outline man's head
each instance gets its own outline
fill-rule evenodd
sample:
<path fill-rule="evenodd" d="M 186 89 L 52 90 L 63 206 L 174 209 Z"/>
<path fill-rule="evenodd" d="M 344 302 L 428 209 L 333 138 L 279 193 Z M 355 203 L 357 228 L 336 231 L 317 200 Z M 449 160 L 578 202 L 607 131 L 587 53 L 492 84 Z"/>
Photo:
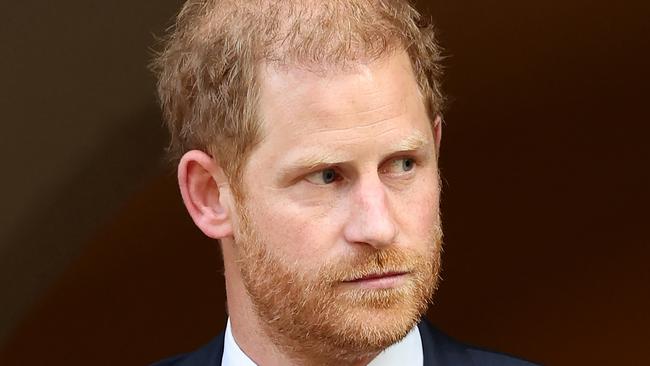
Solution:
<path fill-rule="evenodd" d="M 418 14 L 402 1 L 226 1 L 190 2 L 184 7 L 165 51 L 156 59 L 160 74 L 159 91 L 172 137 L 171 150 L 180 156 L 179 183 L 185 204 L 198 227 L 211 237 L 222 240 L 231 317 L 246 310 L 232 306 L 249 301 L 258 325 L 280 350 L 295 357 L 355 360 L 370 356 L 402 338 L 423 314 L 437 283 L 442 236 L 438 209 L 440 188 L 437 161 L 441 132 L 438 51 L 430 28 L 416 25 Z"/>
<path fill-rule="evenodd" d="M 171 133 L 170 153 L 173 159 L 178 159 L 187 151 L 197 149 L 208 152 L 215 157 L 228 157 L 222 164 L 232 184 L 241 180 L 241 169 L 252 148 L 262 139 L 260 127 L 262 120 L 258 110 L 259 100 L 259 72 L 262 65 L 297 67 L 317 70 L 344 68 L 359 62 L 368 62 L 389 55 L 397 50 L 405 50 L 409 56 L 420 91 L 432 122 L 441 112 L 444 101 L 440 87 L 440 51 L 435 42 L 432 26 L 420 20 L 419 14 L 404 0 L 331 0 L 188 0 L 179 13 L 176 24 L 165 43 L 165 48 L 154 61 L 153 66 L 158 75 L 158 89 L 165 119 Z M 234 188 L 239 194 L 240 185 L 234 184 Z"/>

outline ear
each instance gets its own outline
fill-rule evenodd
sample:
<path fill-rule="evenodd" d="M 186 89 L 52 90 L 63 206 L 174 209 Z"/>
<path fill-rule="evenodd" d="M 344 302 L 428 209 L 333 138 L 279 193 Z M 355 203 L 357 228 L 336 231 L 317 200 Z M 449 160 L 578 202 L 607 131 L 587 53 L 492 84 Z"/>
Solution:
<path fill-rule="evenodd" d="M 198 150 L 193 150 L 184 154 L 178 165 L 178 181 L 183 201 L 188 212 L 199 229 L 210 238 L 219 239 L 233 235 L 231 219 L 230 194 L 227 178 L 218 162 L 206 153 Z"/>
<path fill-rule="evenodd" d="M 433 125 L 433 132 L 436 150 L 436 156 L 439 157 L 440 153 L 440 149 L 442 134 L 442 119 L 440 115 L 437 115 Z"/>

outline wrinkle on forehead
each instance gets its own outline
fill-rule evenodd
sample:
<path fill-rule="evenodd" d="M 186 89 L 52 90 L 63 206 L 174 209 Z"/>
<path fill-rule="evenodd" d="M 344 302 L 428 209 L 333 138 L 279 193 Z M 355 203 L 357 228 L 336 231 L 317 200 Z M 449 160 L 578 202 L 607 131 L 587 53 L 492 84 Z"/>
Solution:
<path fill-rule="evenodd" d="M 343 135 L 344 138 L 353 138 L 357 135 L 366 136 L 379 136 L 388 133 L 396 128 L 392 121 L 400 117 L 404 113 L 385 115 L 368 115 L 373 112 L 363 113 L 349 112 L 351 113 L 343 113 L 336 116 L 337 118 L 354 117 L 358 122 L 352 125 L 340 126 L 330 125 L 327 121 L 331 122 L 332 116 L 324 117 L 316 123 L 317 127 L 309 128 L 309 133 L 320 134 Z"/>

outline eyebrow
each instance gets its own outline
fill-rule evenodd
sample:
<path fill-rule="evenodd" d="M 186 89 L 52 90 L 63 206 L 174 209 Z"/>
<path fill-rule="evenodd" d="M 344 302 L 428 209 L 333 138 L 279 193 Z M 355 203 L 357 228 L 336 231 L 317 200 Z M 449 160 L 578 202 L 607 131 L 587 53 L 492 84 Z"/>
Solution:
<path fill-rule="evenodd" d="M 282 175 L 301 170 L 310 170 L 319 167 L 345 163 L 349 160 L 343 155 L 335 151 L 333 152 L 314 151 L 309 152 L 297 159 L 289 163 L 286 167 L 282 169 Z M 433 143 L 426 136 L 418 131 L 394 144 L 390 145 L 388 149 L 390 153 L 386 155 L 389 156 L 410 151 L 420 150 Z M 430 155 L 428 151 L 427 156 Z M 426 150 L 432 150 L 427 148 Z"/>
<path fill-rule="evenodd" d="M 418 131 L 418 132 L 411 135 L 399 142 L 393 146 L 391 146 L 391 151 L 408 151 L 417 150 L 431 143 L 430 142 L 425 135 Z"/>

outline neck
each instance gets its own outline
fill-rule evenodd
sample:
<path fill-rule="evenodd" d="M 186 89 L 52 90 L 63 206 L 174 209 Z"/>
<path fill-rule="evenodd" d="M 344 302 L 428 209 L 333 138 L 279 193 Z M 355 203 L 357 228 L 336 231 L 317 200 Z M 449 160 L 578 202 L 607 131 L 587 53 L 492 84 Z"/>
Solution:
<path fill-rule="evenodd" d="M 249 295 L 245 288 L 239 269 L 236 264 L 233 246 L 231 242 L 222 240 L 228 314 L 230 319 L 232 335 L 240 349 L 254 362 L 259 365 L 272 366 L 327 365 L 334 365 L 365 366 L 377 356 L 375 354 L 356 361 L 342 361 L 321 356 L 300 354 L 298 349 L 292 354 L 273 343 L 272 339 L 268 334 L 271 330 L 267 329 L 257 315 Z"/>

